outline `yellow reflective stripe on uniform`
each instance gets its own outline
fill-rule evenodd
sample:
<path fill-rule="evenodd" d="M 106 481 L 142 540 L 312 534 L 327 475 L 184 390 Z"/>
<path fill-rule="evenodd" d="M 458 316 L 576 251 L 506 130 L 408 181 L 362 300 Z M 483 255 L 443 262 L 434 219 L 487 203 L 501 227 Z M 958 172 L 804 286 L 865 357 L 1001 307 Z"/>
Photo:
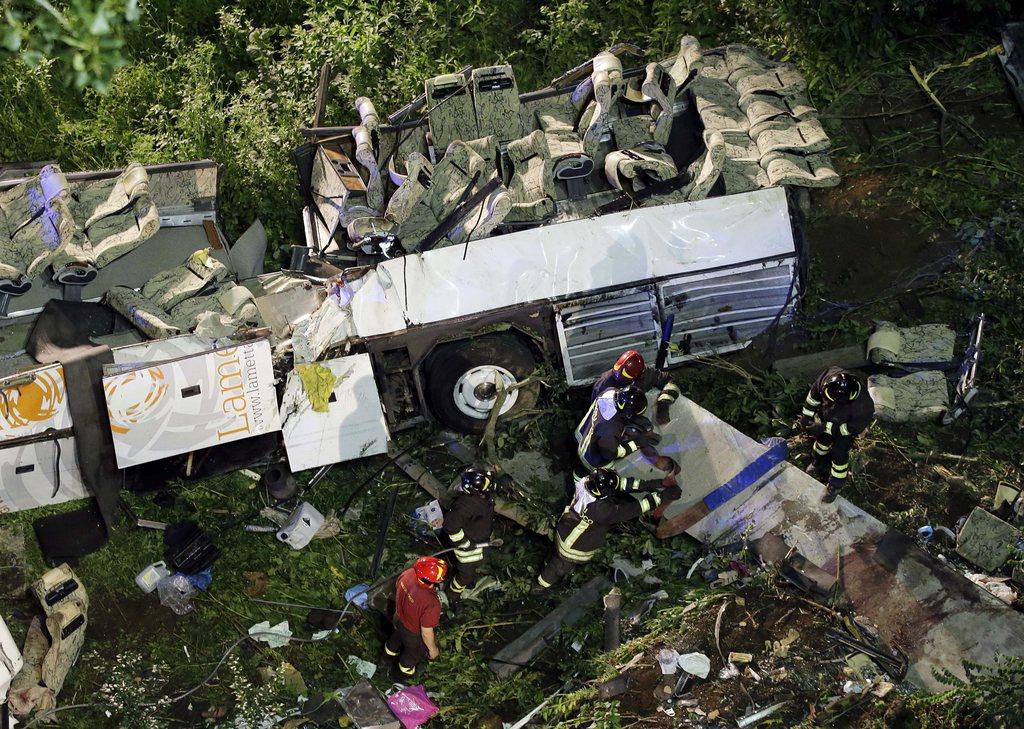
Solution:
<path fill-rule="evenodd" d="M 393 651 L 385 645 L 385 652 L 388 656 L 392 657 L 396 657 L 400 654 L 399 653 L 398 651 Z"/>
<path fill-rule="evenodd" d="M 639 478 L 630 478 L 619 476 L 618 479 L 616 488 L 620 491 L 634 491 L 638 490 L 641 482 Z"/>
<path fill-rule="evenodd" d="M 680 396 L 681 392 L 679 388 L 672 382 L 668 382 L 662 389 L 657 399 L 658 402 L 667 402 L 672 403 Z"/>
<path fill-rule="evenodd" d="M 834 423 L 830 421 L 825 423 L 824 430 L 826 434 L 831 435 L 833 434 Z"/>
<path fill-rule="evenodd" d="M 649 494 L 640 500 L 641 513 L 645 513 L 656 508 L 660 505 L 662 499 L 659 494 Z"/>
<path fill-rule="evenodd" d="M 450 540 L 454 543 L 458 543 L 462 542 L 465 538 L 464 530 L 460 529 L 456 532 L 452 533 L 448 535 Z"/>
<path fill-rule="evenodd" d="M 849 470 L 851 464 L 847 463 L 843 464 L 833 463 L 831 467 L 833 472 L 839 471 L 840 472 L 845 472 Z"/>
<path fill-rule="evenodd" d="M 542 576 L 543 575 L 538 575 L 537 582 L 540 586 L 544 588 L 548 588 L 552 586 L 551 583 L 547 582 Z"/>
<path fill-rule="evenodd" d="M 806 404 L 812 407 L 817 407 L 821 405 L 821 401 L 815 399 L 809 391 L 805 399 Z"/>
<path fill-rule="evenodd" d="M 403 665 L 399 661 L 399 668 L 402 674 L 406 675 L 411 676 L 415 674 L 415 667 L 407 667 Z"/>
<path fill-rule="evenodd" d="M 462 585 L 458 582 L 457 578 L 453 578 L 451 584 L 451 590 L 456 593 L 462 593 L 466 588 L 466 586 Z"/>
<path fill-rule="evenodd" d="M 843 422 L 840 426 L 839 431 L 841 435 L 846 436 L 850 436 L 851 434 L 847 424 Z"/>
<path fill-rule="evenodd" d="M 594 523 L 589 519 L 582 516 L 580 522 L 574 526 L 567 537 L 564 540 L 556 531 L 556 542 L 557 550 L 561 556 L 571 561 L 584 562 L 590 560 L 596 550 L 585 551 L 573 549 L 573 546 L 583 533 Z"/>
<path fill-rule="evenodd" d="M 630 441 L 626 443 L 618 446 L 616 454 L 617 458 L 623 458 L 639 450 L 639 447 L 635 441 Z"/>
<path fill-rule="evenodd" d="M 815 412 L 807 407 L 803 407 L 801 413 L 802 411 L 802 415 L 809 417 L 814 417 L 815 413 Z"/>
<path fill-rule="evenodd" d="M 454 552 L 455 558 L 461 563 L 471 563 L 481 561 L 484 555 L 482 547 L 477 549 L 467 550 L 462 550 L 456 549 Z"/>
<path fill-rule="evenodd" d="M 822 444 L 816 441 L 814 444 L 813 449 L 814 452 L 819 455 L 824 455 L 828 454 L 831 450 L 831 446 Z"/>

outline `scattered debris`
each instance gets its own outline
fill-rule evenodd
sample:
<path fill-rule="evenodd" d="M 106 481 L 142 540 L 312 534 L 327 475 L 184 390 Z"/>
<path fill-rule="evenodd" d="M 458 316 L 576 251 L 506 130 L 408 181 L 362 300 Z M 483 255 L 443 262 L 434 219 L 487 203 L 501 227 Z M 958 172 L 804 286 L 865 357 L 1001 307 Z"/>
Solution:
<path fill-rule="evenodd" d="M 347 715 L 354 725 L 360 729 L 400 729 L 401 724 L 390 710 L 378 690 L 372 686 L 367 679 L 361 679 L 345 695 L 341 701 Z"/>
<path fill-rule="evenodd" d="M 164 561 L 159 561 L 149 565 L 140 572 L 135 578 L 135 582 L 142 591 L 147 594 L 152 593 L 157 587 L 159 582 L 171 575 Z"/>
<path fill-rule="evenodd" d="M 393 714 L 399 719 L 404 729 L 415 729 L 425 723 L 439 711 L 439 707 L 429 698 L 423 685 L 416 685 L 403 688 L 388 695 L 386 701 Z"/>
<path fill-rule="evenodd" d="M 169 608 L 178 615 L 184 615 L 190 612 L 193 608 L 191 600 L 197 590 L 184 574 L 176 573 L 160 580 L 156 587 L 161 604 Z"/>
<path fill-rule="evenodd" d="M 287 619 L 274 626 L 270 626 L 269 621 L 264 621 L 254 625 L 249 628 L 248 633 L 255 640 L 263 642 L 274 649 L 288 644 L 292 635 Z"/>
<path fill-rule="evenodd" d="M 679 656 L 677 660 L 678 666 L 687 673 L 702 679 L 706 679 L 710 671 L 711 665 L 710 659 L 702 653 L 697 652 L 693 652 Z"/>
<path fill-rule="evenodd" d="M 737 726 L 741 729 L 752 726 L 776 713 L 787 705 L 789 701 L 783 701 L 772 705 L 754 713 L 748 715 L 737 720 Z"/>
<path fill-rule="evenodd" d="M 1008 577 L 996 577 L 980 573 L 965 572 L 965 577 L 977 584 L 997 598 L 1008 605 L 1013 605 L 1017 599 L 1017 594 L 1007 583 L 1011 579 Z"/>
<path fill-rule="evenodd" d="M 248 583 L 244 589 L 244 593 L 249 597 L 260 597 L 265 594 L 268 582 L 266 573 L 255 571 L 244 571 L 243 576 Z"/>
<path fill-rule="evenodd" d="M 364 660 L 354 655 L 349 655 L 346 660 L 347 664 L 359 675 L 367 679 L 371 678 L 376 674 L 377 667 L 374 663 Z"/>

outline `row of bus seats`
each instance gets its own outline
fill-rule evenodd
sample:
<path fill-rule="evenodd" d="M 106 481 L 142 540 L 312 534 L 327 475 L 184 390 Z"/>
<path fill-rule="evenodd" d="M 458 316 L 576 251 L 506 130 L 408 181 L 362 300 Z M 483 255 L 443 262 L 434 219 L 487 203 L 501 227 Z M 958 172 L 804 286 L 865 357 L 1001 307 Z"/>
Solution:
<path fill-rule="evenodd" d="M 0 193 L 0 294 L 19 297 L 30 290 L 33 279 L 50 266 L 56 282 L 67 285 L 84 285 L 95 279 L 98 270 L 117 258 L 129 252 L 156 233 L 160 225 L 158 212 L 149 191 L 149 175 L 141 165 L 132 162 L 117 178 L 69 183 L 57 164 L 44 166 L 38 174 Z"/>

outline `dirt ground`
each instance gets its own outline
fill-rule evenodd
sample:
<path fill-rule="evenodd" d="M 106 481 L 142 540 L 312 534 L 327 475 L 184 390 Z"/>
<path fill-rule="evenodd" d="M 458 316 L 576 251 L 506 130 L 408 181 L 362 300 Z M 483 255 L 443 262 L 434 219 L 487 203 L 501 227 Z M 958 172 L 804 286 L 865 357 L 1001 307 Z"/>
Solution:
<path fill-rule="evenodd" d="M 696 617 L 686 621 L 685 631 L 664 635 L 651 651 L 646 651 L 642 663 L 629 671 L 632 686 L 620 699 L 623 712 L 657 721 L 658 726 L 698 726 L 719 722 L 732 723 L 745 716 L 783 701 L 788 703 L 773 715 L 776 723 L 791 725 L 843 695 L 843 682 L 859 678 L 846 667 L 846 651 L 824 634 L 827 629 L 836 627 L 832 615 L 796 596 L 750 585 L 705 606 Z M 681 701 L 665 702 L 662 698 L 663 678 L 655 657 L 661 648 L 673 648 L 681 654 L 699 652 L 710 658 L 711 668 L 707 679 L 693 678 Z M 723 676 L 730 654 L 751 654 L 750 662 L 733 661 L 735 671 Z M 720 619 L 721 626 L 717 642 L 714 628 Z M 670 707 L 675 716 L 667 715 L 665 708 Z M 678 676 L 668 679 L 674 687 Z"/>

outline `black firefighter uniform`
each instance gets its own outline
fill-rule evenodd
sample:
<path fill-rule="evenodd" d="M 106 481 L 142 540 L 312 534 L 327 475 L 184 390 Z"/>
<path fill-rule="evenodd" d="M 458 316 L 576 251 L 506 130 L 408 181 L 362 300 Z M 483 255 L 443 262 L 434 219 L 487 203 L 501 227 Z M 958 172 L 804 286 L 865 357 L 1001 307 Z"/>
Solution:
<path fill-rule="evenodd" d="M 663 483 L 660 479 L 644 481 L 620 476 L 615 493 L 599 498 L 592 495 L 587 489 L 582 479 L 577 479 L 575 496 L 563 513 L 556 526 L 556 553 L 538 576 L 537 583 L 540 588 L 546 589 L 557 583 L 579 565 L 589 562 L 604 543 L 608 531 L 615 524 L 635 519 L 657 508 L 665 497 L 660 491 Z M 641 498 L 634 498 L 631 493 L 646 492 Z M 679 487 L 668 487 L 677 491 Z"/>

